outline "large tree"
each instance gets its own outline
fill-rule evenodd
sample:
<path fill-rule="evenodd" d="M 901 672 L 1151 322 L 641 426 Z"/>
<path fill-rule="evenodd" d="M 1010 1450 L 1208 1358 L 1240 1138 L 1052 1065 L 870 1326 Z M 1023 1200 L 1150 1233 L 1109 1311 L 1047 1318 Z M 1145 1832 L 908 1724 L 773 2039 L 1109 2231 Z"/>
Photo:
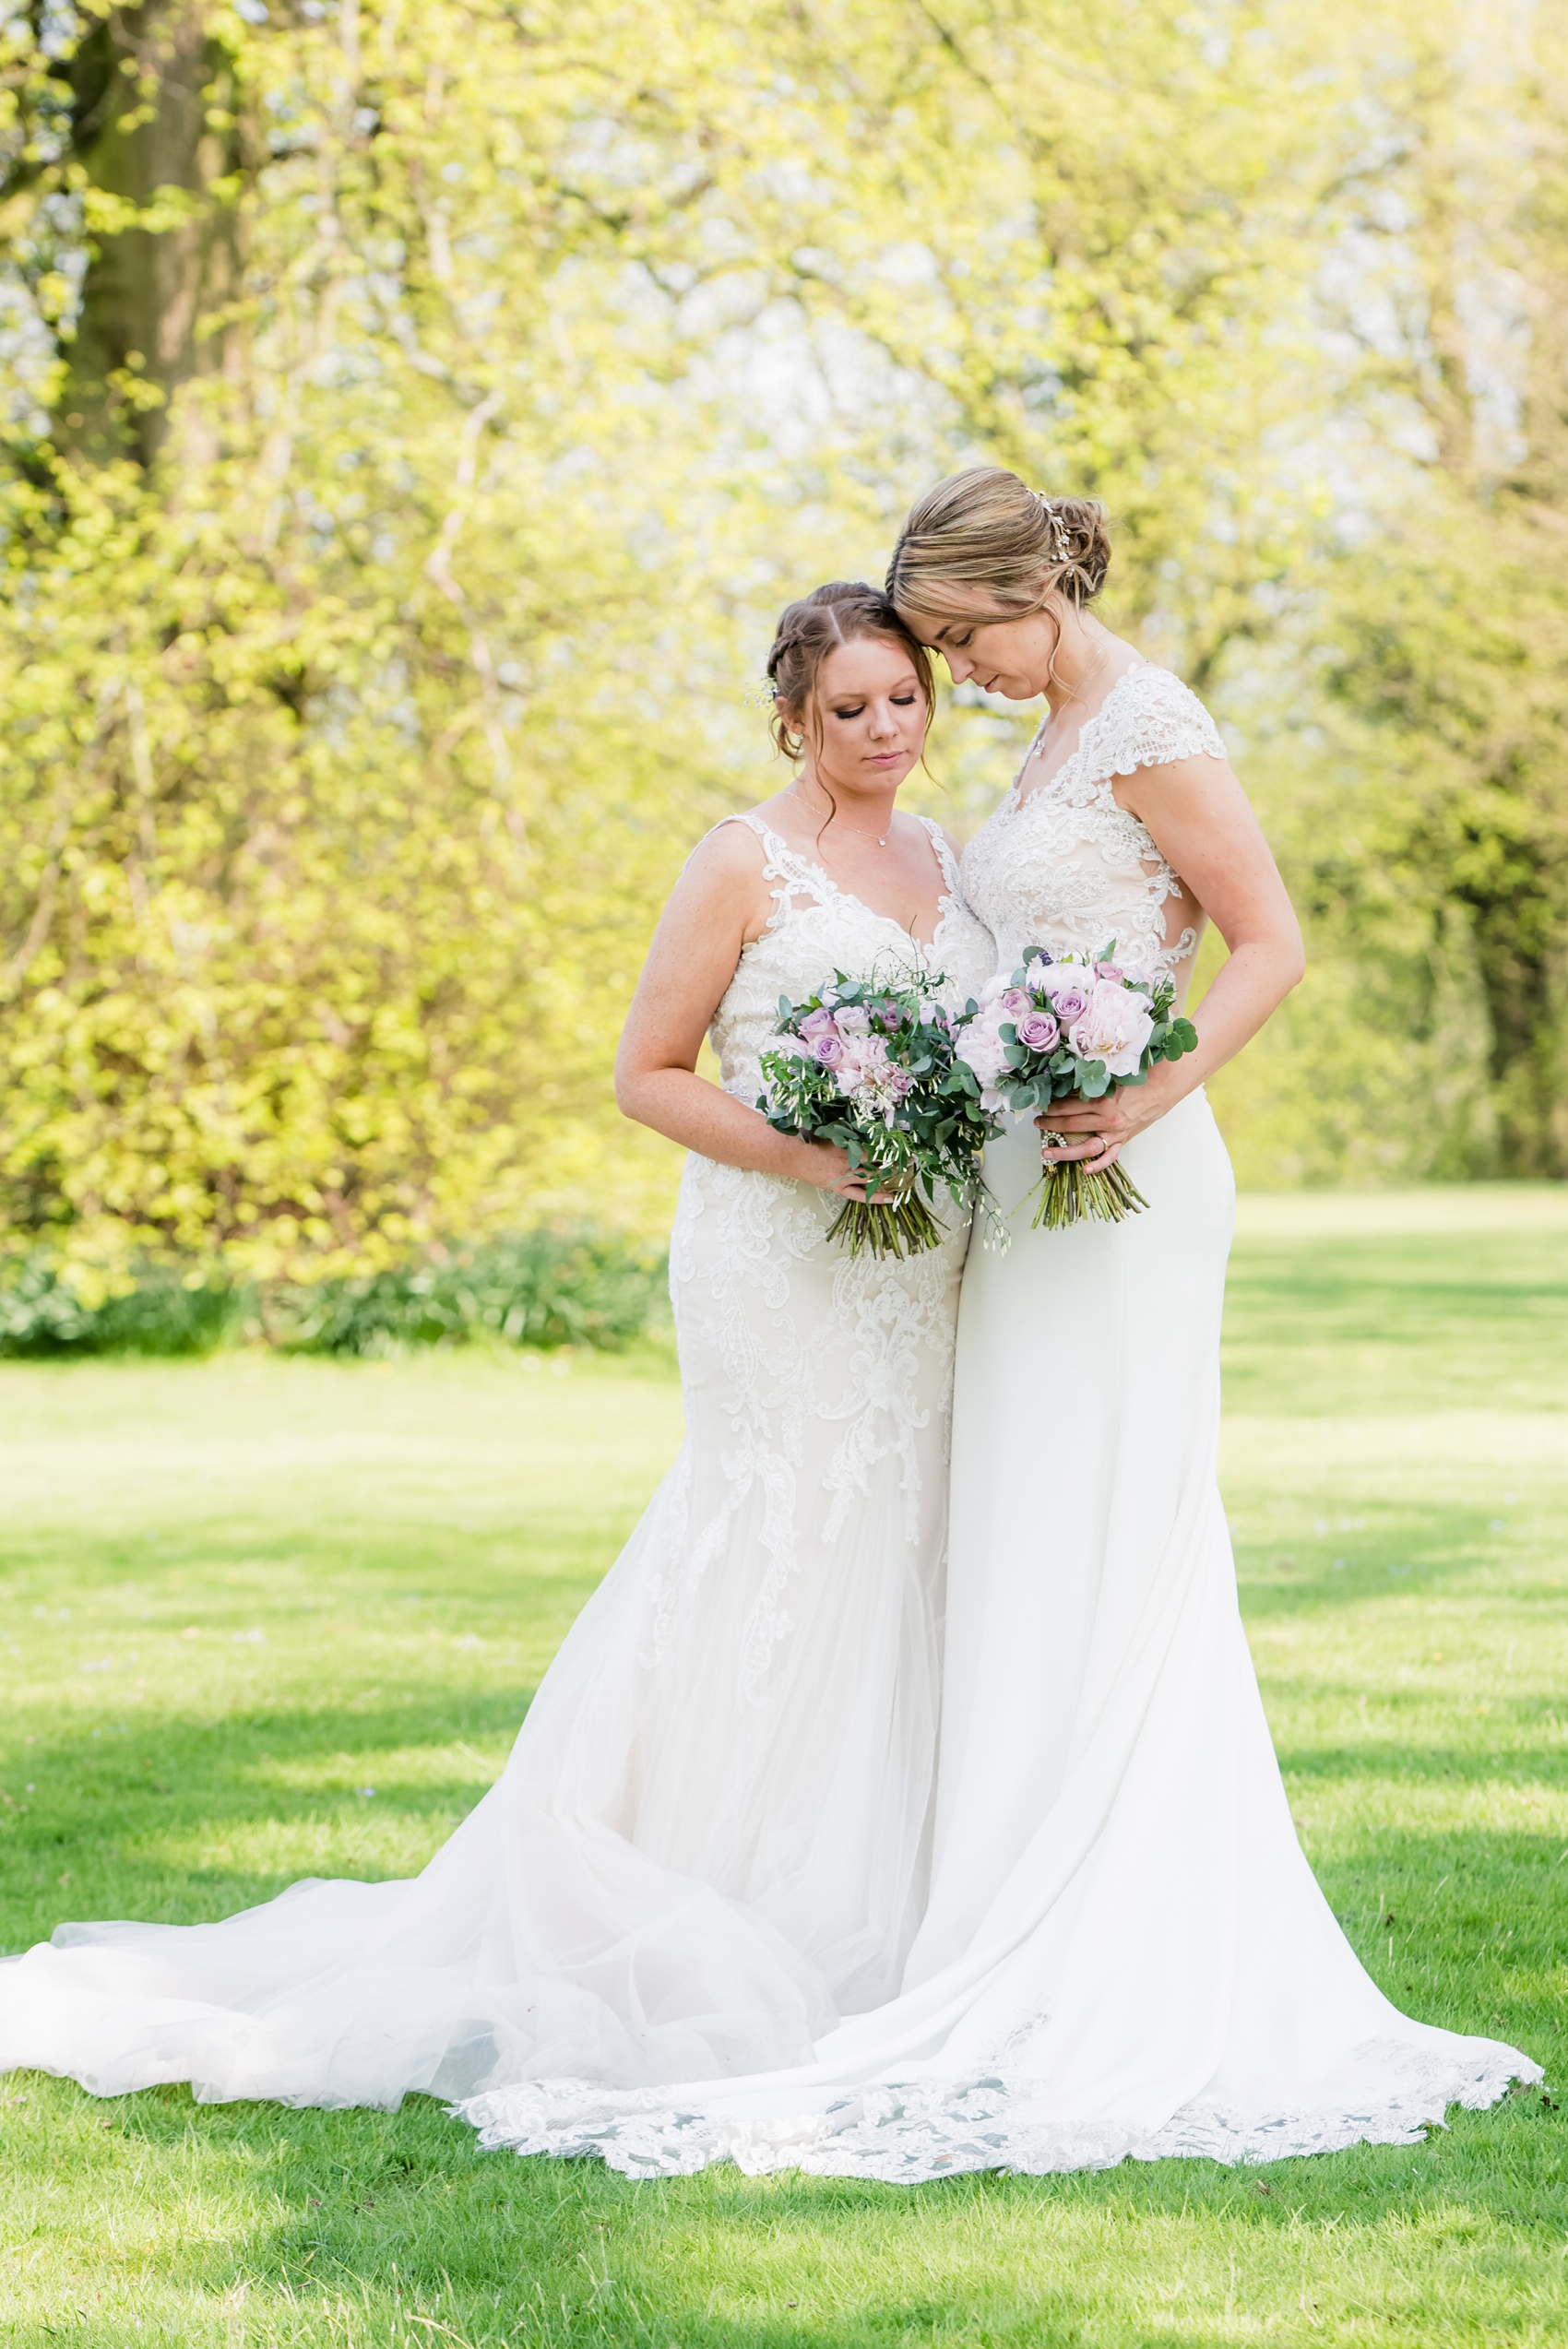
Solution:
<path fill-rule="evenodd" d="M 1336 707 L 1345 737 L 1269 778 L 1330 953 L 1307 1040 L 1348 1019 L 1356 1065 L 1413 1100 L 1440 1018 L 1433 961 L 1482 973 L 1509 1164 L 1546 1164 L 1559 904 L 1551 534 L 1559 510 L 1549 267 L 1561 208 L 1546 162 L 1490 231 L 1539 286 L 1519 477 L 1482 476 L 1448 424 L 1418 449 L 1408 420 L 1481 398 L 1443 343 L 1440 258 L 1458 255 L 1448 305 L 1469 335 L 1463 221 L 1442 227 L 1444 117 L 1407 57 L 1442 89 L 1443 35 L 1391 0 L 1323 42 L 1321 9 L 1150 0 L 872 0 L 850 19 L 821 0 L 575 7 L 564 0 L 257 0 L 238 13 L 196 0 L 86 1 L 12 17 L 0 136 L 6 228 L 0 851 L 0 1217 L 12 1240 L 111 1265 L 137 1248 L 224 1249 L 262 1268 L 365 1262 L 439 1233 L 575 1211 L 651 1216 L 672 1159 L 614 1122 L 606 1078 L 616 1023 L 659 896 L 703 823 L 770 782 L 746 689 L 783 597 L 842 568 L 876 572 L 903 504 L 934 472 L 980 456 L 1109 499 L 1120 530 L 1113 613 L 1239 710 L 1287 712 L 1297 752 Z M 954 807 L 978 813 L 1003 778 L 1016 723 L 977 707 L 944 713 L 935 754 Z M 1378 1112 L 1335 1076 L 1337 1108 L 1310 1102 L 1330 1172 Z M 1376 232 L 1389 330 L 1330 300 Z M 1395 781 L 1376 818 L 1336 779 L 1374 733 Z M 1521 101 L 1543 160 L 1555 98 L 1542 68 Z M 1388 527 L 1351 541 L 1335 508 L 1383 496 Z M 1439 1089 L 1404 1162 L 1432 1163 Z"/>
<path fill-rule="evenodd" d="M 1358 729 L 1352 740 L 1369 777 L 1357 816 L 1336 824 L 1312 860 L 1327 900 L 1371 967 L 1403 950 L 1411 977 L 1408 1013 L 1453 1048 L 1457 1021 L 1479 1022 L 1486 1079 L 1458 1163 L 1522 1176 L 1568 1173 L 1568 31 L 1550 11 L 1394 6 L 1383 12 L 1364 79 L 1368 153 L 1354 224 L 1368 268 L 1334 323 L 1361 347 L 1363 413 L 1387 434 L 1380 469 L 1335 569 L 1320 679 Z"/>

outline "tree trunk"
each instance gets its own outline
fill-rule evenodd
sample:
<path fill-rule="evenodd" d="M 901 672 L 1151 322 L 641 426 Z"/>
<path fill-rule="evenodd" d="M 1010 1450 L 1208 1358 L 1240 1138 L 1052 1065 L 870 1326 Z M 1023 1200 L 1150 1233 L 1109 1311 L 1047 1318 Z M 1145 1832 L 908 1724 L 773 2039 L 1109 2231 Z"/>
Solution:
<path fill-rule="evenodd" d="M 241 212 L 216 184 L 243 168 L 245 158 L 232 55 L 213 25 L 206 0 L 146 0 L 95 25 L 68 61 L 74 152 L 94 191 L 141 210 L 171 190 L 183 216 L 161 227 L 128 226 L 94 234 L 56 419 L 57 444 L 94 463 L 127 454 L 150 466 L 167 438 L 173 394 L 192 374 L 220 366 L 237 326 L 219 314 L 238 293 L 243 256 Z"/>

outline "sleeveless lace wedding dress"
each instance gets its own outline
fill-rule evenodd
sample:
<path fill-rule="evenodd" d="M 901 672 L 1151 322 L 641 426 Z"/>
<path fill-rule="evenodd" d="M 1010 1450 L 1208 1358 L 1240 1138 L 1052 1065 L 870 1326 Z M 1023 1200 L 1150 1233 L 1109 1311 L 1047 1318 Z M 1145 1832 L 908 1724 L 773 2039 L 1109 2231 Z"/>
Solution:
<path fill-rule="evenodd" d="M 1385 2000 L 1354 1956 L 1306 1863 L 1291 1822 L 1238 1610 L 1232 1558 L 1216 1477 L 1220 1314 L 1234 1197 L 1228 1157 L 1201 1093 L 1134 1140 L 1124 1160 L 1150 1207 L 1123 1224 L 1034 1232 L 1017 1216 L 1008 1253 L 971 1247 L 964 1280 L 956 1372 L 941 1751 L 930 1898 L 897 1998 L 826 2035 L 811 2065 L 720 2087 L 593 2098 L 543 2085 L 480 2098 L 469 2108 L 490 2143 L 601 2153 L 633 2175 L 694 2168 L 727 2153 L 753 2171 L 786 2166 L 907 2182 L 998 2165 L 1034 2173 L 1178 2154 L 1258 2162 L 1370 2141 L 1411 2142 L 1454 2102 L 1480 2107 L 1539 2069 L 1512 2047 L 1411 2022 Z M 966 852 L 964 888 L 1011 971 L 1026 944 L 1098 949 L 1108 938 L 1186 977 L 1195 940 L 1180 884 L 1143 825 L 1115 803 L 1113 777 L 1224 748 L 1206 711 L 1170 671 L 1141 664 L 1118 681 L 1063 767 L 1025 798 L 1016 789 Z M 988 1175 L 1005 1210 L 1021 1201 L 1039 1173 L 1038 1142 L 1026 1123 L 988 1152 Z"/>
<path fill-rule="evenodd" d="M 672 1232 L 671 1274 L 688 1435 L 676 1464 L 549 1669 L 497 1785 L 414 1880 L 303 1882 L 264 1905 L 211 1926 L 74 1925 L 0 1970 L 0 2070 L 28 2065 L 74 2077 L 100 2095 L 183 2080 L 205 2101 L 263 2097 L 315 2106 L 395 2106 L 405 2093 L 537 2097 L 580 2122 L 597 2096 L 800 2065 L 840 2017 L 892 1997 L 924 1904 L 934 1756 L 953 1340 L 967 1229 L 950 1212 L 943 1245 L 909 1261 L 852 1260 L 824 1235 L 840 1203 L 818 1190 L 690 1157 Z M 798 999 L 839 968 L 942 971 L 947 1004 L 957 1010 L 992 968 L 990 937 L 965 910 L 945 842 L 929 826 L 945 885 L 940 927 L 926 950 L 748 816 L 761 841 L 775 913 L 745 952 L 712 1025 L 726 1089 L 752 1103 L 780 992 Z"/>

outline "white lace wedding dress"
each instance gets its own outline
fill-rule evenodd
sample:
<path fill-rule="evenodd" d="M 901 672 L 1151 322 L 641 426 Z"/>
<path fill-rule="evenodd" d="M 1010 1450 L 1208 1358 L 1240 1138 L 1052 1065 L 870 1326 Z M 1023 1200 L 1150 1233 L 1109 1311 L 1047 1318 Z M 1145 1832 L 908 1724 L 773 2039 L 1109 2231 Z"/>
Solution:
<path fill-rule="evenodd" d="M 824 1235 L 840 1203 L 820 1191 L 690 1158 L 672 1234 L 671 1277 L 688 1429 L 683 1449 L 615 1566 L 574 1626 L 531 1705 L 502 1779 L 414 1880 L 303 1882 L 262 1906 L 214 1925 L 76 1924 L 0 1969 L 0 2068 L 38 2066 L 110 2095 L 160 2081 L 191 2081 L 199 2098 L 393 2106 L 407 2091 L 544 2098 L 554 2111 L 588 2114 L 598 2095 L 801 2064 L 840 2017 L 893 1996 L 924 1903 L 933 1769 L 953 1339 L 966 1230 L 950 1214 L 944 1244 L 910 1261 L 854 1260 Z M 990 936 L 964 910 L 949 851 L 931 826 L 946 893 L 934 942 L 925 951 L 749 817 L 761 837 L 776 912 L 744 954 L 712 1026 L 727 1090 L 754 1102 L 779 994 L 806 995 L 837 967 L 943 970 L 954 1009 L 991 973 Z"/>
<path fill-rule="evenodd" d="M 598 2152 L 634 2174 L 693 2168 L 727 2153 L 744 2165 L 915 2180 L 997 2165 L 1039 2172 L 1177 2154 L 1257 2161 L 1372 2141 L 1411 2141 L 1454 2101 L 1479 2107 L 1539 2069 L 1510 2046 L 1413 2023 L 1387 2002 L 1353 1955 L 1295 1838 L 1239 1615 L 1231 1553 L 1216 1478 L 1220 1312 L 1234 1199 L 1229 1160 L 1201 1094 L 1135 1139 L 1124 1157 L 1150 1207 L 1123 1224 L 1032 1233 L 1021 1216 L 1006 1255 L 971 1247 L 964 1281 L 957 1359 L 941 1756 L 931 1896 L 897 1999 L 828 2034 L 809 2067 L 683 2094 L 600 2095 L 544 2084 L 482 2096 L 468 2107 L 492 2144 Z M 1115 803 L 1113 777 L 1224 748 L 1205 709 L 1170 672 L 1144 664 L 1119 681 L 1045 788 L 1007 800 L 966 853 L 964 887 L 1011 970 L 1026 944 L 1099 947 L 1110 937 L 1186 975 L 1195 938 L 1178 882 L 1144 826 Z M 1039 1172 L 1034 1129 L 1025 1124 L 988 1153 L 989 1175 L 1006 1209 L 1022 1200 Z"/>

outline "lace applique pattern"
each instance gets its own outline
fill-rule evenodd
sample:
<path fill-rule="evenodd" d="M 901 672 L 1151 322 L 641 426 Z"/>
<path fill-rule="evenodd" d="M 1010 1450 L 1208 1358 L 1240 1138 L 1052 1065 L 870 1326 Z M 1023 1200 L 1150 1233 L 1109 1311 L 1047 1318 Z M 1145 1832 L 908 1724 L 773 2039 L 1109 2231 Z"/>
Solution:
<path fill-rule="evenodd" d="M 1213 718 L 1186 686 L 1168 670 L 1140 663 L 1118 678 L 1099 710 L 1085 722 L 1077 747 L 1048 781 L 1019 796 L 1023 771 L 1006 800 L 968 847 L 961 870 L 966 898 L 996 937 L 1001 967 L 1011 967 L 1029 944 L 1092 952 L 1113 936 L 1146 961 L 1175 967 L 1194 952 L 1197 932 L 1191 925 L 1168 945 L 1166 904 L 1182 897 L 1182 884 L 1141 821 L 1116 803 L 1112 781 L 1119 776 L 1198 755 L 1227 756 Z"/>
<path fill-rule="evenodd" d="M 1380 2083 L 1380 2095 L 1351 2107 L 1290 2110 L 1251 2120 L 1202 2102 L 1187 2106 L 1153 2131 L 1115 2123 L 1078 2121 L 1042 2109 L 1038 2087 L 1026 2077 L 1001 2072 L 961 2080 L 883 2082 L 849 2093 L 818 2114 L 769 2122 L 731 2118 L 717 2095 L 705 2111 L 701 2089 L 677 2102 L 667 2090 L 613 2091 L 584 2079 L 539 2081 L 481 2094 L 453 2109 L 479 2130 L 481 2146 L 572 2157 L 596 2154 L 630 2177 L 685 2175 L 727 2159 L 751 2176 L 794 2168 L 817 2176 L 851 2176 L 906 2185 L 976 2171 L 1001 2170 L 1030 2175 L 1112 2166 L 1123 2159 L 1204 2158 L 1225 2164 L 1259 2164 L 1370 2143 L 1417 2143 L 1454 2103 L 1479 2111 L 1496 2102 L 1514 2079 L 1538 2081 L 1541 2068 L 1500 2044 L 1470 2037 L 1440 2053 L 1400 2040 L 1370 2043 L 1354 2050 L 1355 2066 Z"/>
<path fill-rule="evenodd" d="M 884 1463 L 894 1462 L 904 1539 L 914 1541 L 921 1496 L 921 1463 L 935 1395 L 944 1421 L 952 1387 L 953 1285 L 967 1240 L 958 1228 L 940 1249 L 909 1260 L 852 1259 L 834 1249 L 826 1283 L 820 1257 L 837 1199 L 781 1179 L 727 1168 L 693 1154 L 684 1171 L 671 1242 L 671 1280 L 683 1359 L 718 1382 L 728 1439 L 700 1511 L 648 1561 L 641 1665 L 656 1670 L 669 1658 L 680 1621 L 714 1570 L 732 1571 L 731 1548 L 743 1510 L 754 1530 L 755 1569 L 735 1655 L 736 1690 L 747 1703 L 766 1703 L 774 1663 L 796 1629 L 790 1598 L 804 1540 L 816 1550 L 837 1538 Z M 762 1088 L 758 1056 L 776 1029 L 778 997 L 807 995 L 837 968 L 858 971 L 892 961 L 943 973 L 944 1000 L 956 1010 L 993 969 L 992 941 L 964 907 L 956 865 L 938 827 L 928 825 L 945 885 L 936 933 L 926 947 L 852 896 L 756 818 L 741 817 L 761 840 L 775 907 L 762 935 L 746 948 L 709 1031 L 727 1090 L 752 1104 Z"/>

